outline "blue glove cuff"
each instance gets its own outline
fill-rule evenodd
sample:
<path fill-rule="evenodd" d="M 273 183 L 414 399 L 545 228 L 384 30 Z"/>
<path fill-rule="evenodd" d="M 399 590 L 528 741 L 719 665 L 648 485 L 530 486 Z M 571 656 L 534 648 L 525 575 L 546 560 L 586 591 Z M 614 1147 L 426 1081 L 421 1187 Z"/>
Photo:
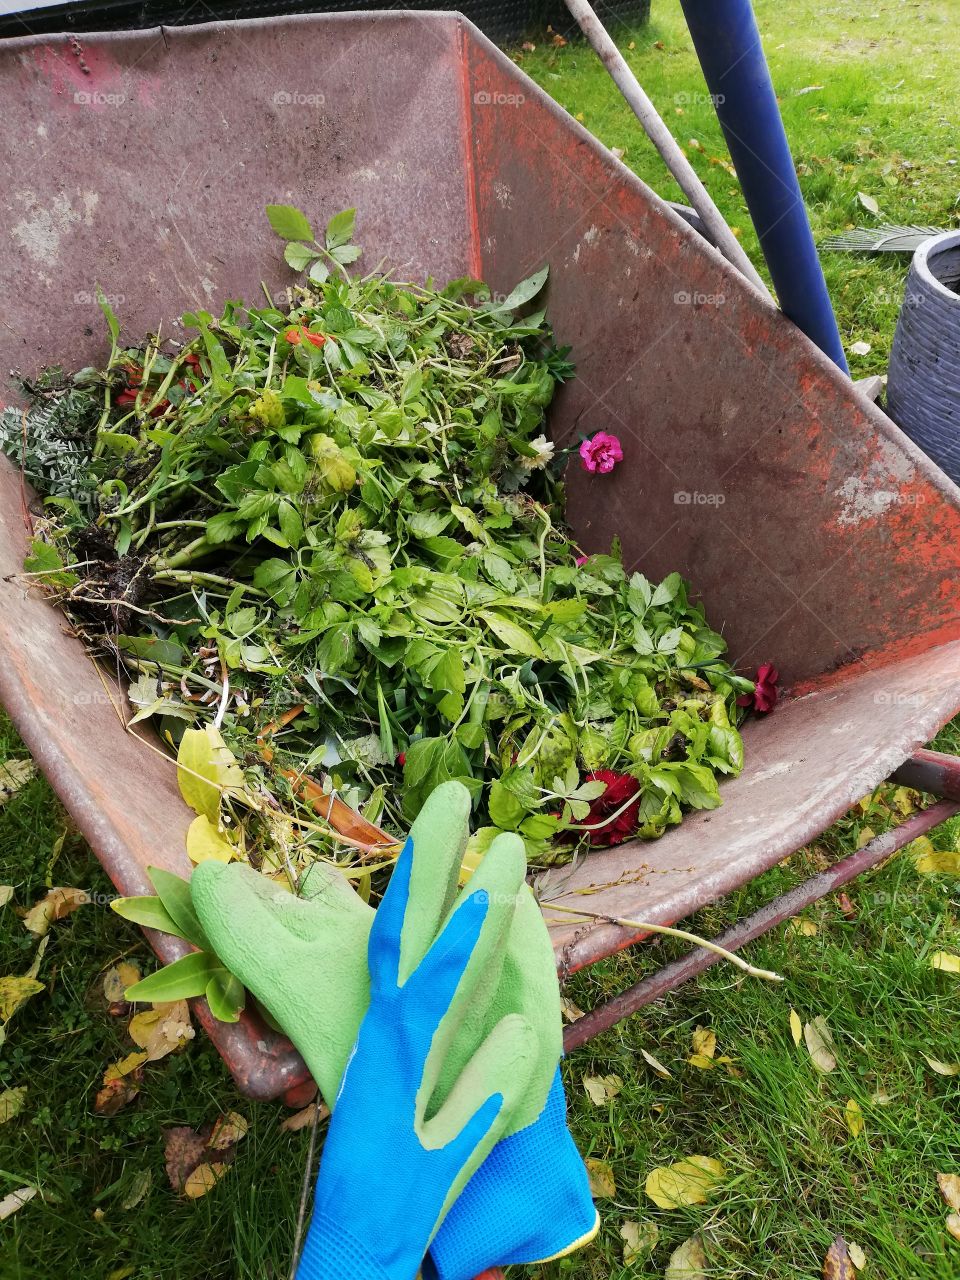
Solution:
<path fill-rule="evenodd" d="M 314 1212 L 296 1271 L 296 1280 L 395 1280 L 369 1252 L 361 1242 L 344 1230 L 343 1226 L 319 1212 Z"/>

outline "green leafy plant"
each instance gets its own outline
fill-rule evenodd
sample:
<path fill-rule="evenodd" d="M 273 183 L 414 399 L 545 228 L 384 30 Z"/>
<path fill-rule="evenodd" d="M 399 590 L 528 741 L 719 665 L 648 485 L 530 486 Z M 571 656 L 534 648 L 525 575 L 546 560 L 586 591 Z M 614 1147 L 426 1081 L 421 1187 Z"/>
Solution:
<path fill-rule="evenodd" d="M 539 300 L 549 280 L 545 266 L 501 300 L 475 279 L 456 280 L 443 287 L 396 282 L 382 273 L 352 277 L 354 210 L 332 217 L 319 239 L 299 209 L 276 204 L 267 213 L 303 283 L 291 284 L 286 302 L 187 313 L 188 342 L 123 346 L 118 322 L 103 302 L 113 347 L 106 368 L 48 382 L 25 415 L 0 416 L 0 438 L 13 458 L 26 451 L 46 500 L 27 566 L 94 650 L 127 668 L 135 720 L 151 719 L 181 758 L 182 793 L 198 814 L 188 845 L 192 857 L 251 857 L 294 880 L 303 861 L 324 855 L 369 888 L 370 851 L 317 820 L 316 794 L 336 796 L 391 832 L 403 832 L 435 785 L 461 778 L 474 795 L 478 849 L 500 828 L 521 831 L 533 863 L 564 861 L 580 847 L 660 834 L 688 811 L 720 804 L 718 779 L 743 767 L 736 698 L 753 687 L 726 664 L 725 646 L 676 572 L 658 584 L 624 570 L 618 548 L 585 557 L 563 524 L 561 473 L 567 457 L 547 440 L 544 420 L 556 386 L 572 372 L 566 353 L 554 347 Z M 51 464 L 50 424 L 60 406 L 79 422 L 68 483 Z M 309 804 L 302 793 L 305 776 L 318 780 Z"/>

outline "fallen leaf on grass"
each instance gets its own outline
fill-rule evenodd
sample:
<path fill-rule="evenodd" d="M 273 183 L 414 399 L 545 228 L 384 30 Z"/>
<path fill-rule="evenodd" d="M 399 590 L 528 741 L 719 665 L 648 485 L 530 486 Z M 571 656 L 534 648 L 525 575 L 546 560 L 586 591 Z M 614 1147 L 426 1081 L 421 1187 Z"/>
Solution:
<path fill-rule="evenodd" d="M 156 1061 L 180 1048 L 196 1034 L 191 1023 L 188 1003 L 186 999 L 158 1004 L 134 1016 L 128 1027 L 128 1031 L 135 1044 L 145 1051 L 147 1061 Z"/>
<path fill-rule="evenodd" d="M 856 1270 L 863 1270 L 867 1264 L 867 1258 L 863 1249 L 857 1244 L 853 1242 L 847 1242 L 848 1255 Z"/>
<path fill-rule="evenodd" d="M 806 1024 L 803 1030 L 805 1042 L 813 1064 L 817 1070 L 823 1073 L 828 1073 L 835 1069 L 837 1065 L 836 1057 L 832 1051 L 834 1046 L 832 1036 L 824 1018 L 821 1016 Z"/>
<path fill-rule="evenodd" d="M 930 1058 L 925 1055 L 921 1055 L 933 1071 L 942 1076 L 949 1077 L 960 1075 L 960 1063 L 951 1064 Z"/>
<path fill-rule="evenodd" d="M 627 1220 L 620 1225 L 619 1233 L 624 1242 L 623 1255 L 624 1265 L 629 1265 L 636 1260 L 644 1257 L 650 1253 L 656 1245 L 659 1235 L 659 1230 L 656 1224 L 652 1222 L 639 1222 L 632 1220 Z"/>
<path fill-rule="evenodd" d="M 960 852 L 953 850 L 936 850 L 929 838 L 920 838 L 908 846 L 913 856 L 914 867 L 919 874 L 924 875 L 948 874 L 960 875 Z"/>
<path fill-rule="evenodd" d="M 656 1058 L 652 1054 L 641 1048 L 640 1051 L 641 1055 L 659 1076 L 665 1079 L 672 1079 L 670 1071 Z"/>
<path fill-rule="evenodd" d="M 858 191 L 857 195 L 859 202 L 863 208 L 876 216 L 880 212 L 878 203 L 875 198 L 862 191 Z"/>
<path fill-rule="evenodd" d="M 929 964 L 933 969 L 953 974 L 960 974 L 960 956 L 952 953 L 944 952 L 937 952 L 930 956 Z"/>
<path fill-rule="evenodd" d="M 865 356 L 872 350 L 871 343 L 861 340 L 851 344 L 849 348 L 850 353 L 859 356 Z"/>
<path fill-rule="evenodd" d="M 329 1108 L 323 1102 L 314 1102 L 284 1120 L 280 1126 L 281 1130 L 287 1132 L 296 1132 L 313 1124 L 315 1115 L 319 1124 L 331 1114 Z"/>
<path fill-rule="evenodd" d="M 94 1112 L 99 1115 L 112 1116 L 139 1094 L 139 1084 L 142 1077 L 142 1068 L 147 1059 L 146 1053 L 130 1053 L 122 1060 L 107 1067 L 104 1074 L 102 1087 L 97 1093 L 94 1104 Z"/>
<path fill-rule="evenodd" d="M 854 1138 L 860 1137 L 864 1130 L 864 1121 L 861 1109 L 859 1103 L 854 1099 L 849 1099 L 846 1104 L 844 1112 L 845 1121 L 849 1131 Z"/>
<path fill-rule="evenodd" d="M 44 989 L 44 984 L 29 976 L 14 976 L 0 977 L 0 1023 L 7 1023 L 21 1006 L 34 995 Z"/>
<path fill-rule="evenodd" d="M 586 1092 L 595 1106 L 601 1106 L 616 1097 L 621 1091 L 623 1084 L 622 1079 L 616 1075 L 606 1076 L 583 1076 L 583 1084 Z"/>
<path fill-rule="evenodd" d="M 615 1177 L 611 1166 L 607 1162 L 591 1158 L 587 1158 L 584 1162 L 587 1170 L 591 1195 L 594 1199 L 603 1198 L 612 1198 L 616 1192 Z"/>
<path fill-rule="evenodd" d="M 854 1268 L 848 1250 L 846 1242 L 842 1236 L 837 1236 L 831 1245 L 825 1258 L 823 1269 L 823 1280 L 855 1280 Z"/>
<path fill-rule="evenodd" d="M 127 1006 L 124 994 L 126 987 L 132 985 L 142 977 L 140 967 L 133 962 L 123 961 L 106 971 L 103 981 L 103 994 L 108 1006 Z M 112 1007 L 110 1013 L 114 1012 Z"/>
<path fill-rule="evenodd" d="M 960 1214 L 956 1213 L 952 1213 L 947 1216 L 945 1223 L 947 1230 L 951 1236 L 960 1241 Z"/>
<path fill-rule="evenodd" d="M 851 899 L 845 892 L 841 892 L 836 899 L 838 907 L 841 913 L 847 920 L 852 921 L 856 920 L 857 916 L 857 911 L 855 906 Z"/>
<path fill-rule="evenodd" d="M 24 927 L 39 938 L 45 936 L 53 923 L 66 917 L 83 905 L 89 902 L 89 896 L 85 890 L 68 887 L 57 887 L 51 889 L 43 899 L 30 908 L 24 919 Z"/>
<path fill-rule="evenodd" d="M 152 1183 L 152 1174 L 149 1168 L 136 1173 L 131 1180 L 130 1185 L 121 1202 L 121 1208 L 130 1211 L 143 1201 L 151 1189 Z"/>
<path fill-rule="evenodd" d="M 725 1167 L 716 1159 L 700 1155 L 693 1155 L 673 1164 L 652 1170 L 645 1182 L 646 1195 L 661 1209 L 670 1209 L 688 1205 L 706 1203 L 709 1197 L 726 1175 Z"/>
<path fill-rule="evenodd" d="M 799 1046 L 803 1037 L 803 1023 L 796 1011 L 791 1008 L 789 1018 L 792 1037 L 795 1045 Z"/>
<path fill-rule="evenodd" d="M 665 1272 L 665 1280 L 706 1280 L 704 1270 L 706 1266 L 706 1256 L 700 1236 L 693 1236 L 684 1242 L 672 1253 Z"/>
<path fill-rule="evenodd" d="M 714 1060 L 717 1046 L 717 1038 L 714 1032 L 699 1025 L 693 1032 L 691 1038 L 692 1053 L 687 1063 L 703 1070 L 711 1070 L 716 1064 Z"/>
<path fill-rule="evenodd" d="M 561 1010 L 563 1018 L 568 1022 L 574 1022 L 584 1016 L 584 1012 L 574 1001 L 565 996 L 561 998 Z"/>
<path fill-rule="evenodd" d="M 184 1194 L 189 1198 L 199 1198 L 208 1193 L 224 1175 L 228 1167 L 227 1163 L 219 1162 L 217 1163 L 203 1163 L 199 1165 L 190 1173 L 185 1181 L 182 1189 Z"/>
<path fill-rule="evenodd" d="M 14 893 L 14 887 L 9 885 L 0 885 L 0 908 L 6 905 L 12 900 Z"/>
<path fill-rule="evenodd" d="M 960 1212 L 960 1175 L 937 1173 L 937 1181 L 940 1192 L 945 1202 L 951 1210 Z"/>
<path fill-rule="evenodd" d="M 795 936 L 816 936 L 818 932 L 818 926 L 814 921 L 801 917 L 795 917 L 788 921 L 787 928 L 789 933 Z"/>
<path fill-rule="evenodd" d="M 876 832 L 869 826 L 865 826 L 859 831 L 855 847 L 859 850 L 876 838 Z"/>
<path fill-rule="evenodd" d="M 21 1086 L 6 1089 L 0 1093 L 0 1124 L 7 1122 L 20 1113 L 23 1108 L 27 1093 L 27 1086 Z"/>
<path fill-rule="evenodd" d="M 37 1188 L 26 1186 L 9 1194 L 0 1201 L 0 1222 L 9 1218 L 31 1200 L 37 1193 Z"/>
<path fill-rule="evenodd" d="M 24 760 L 10 760 L 0 765 L 0 808 L 4 805 L 28 782 L 36 775 L 36 767 L 31 759 Z"/>
<path fill-rule="evenodd" d="M 174 1190 L 191 1198 L 203 1196 L 219 1181 L 235 1158 L 237 1144 L 247 1132 L 248 1122 L 237 1113 L 231 1112 L 197 1131 L 183 1125 L 167 1130 L 165 1134 L 165 1165 L 169 1181 Z"/>

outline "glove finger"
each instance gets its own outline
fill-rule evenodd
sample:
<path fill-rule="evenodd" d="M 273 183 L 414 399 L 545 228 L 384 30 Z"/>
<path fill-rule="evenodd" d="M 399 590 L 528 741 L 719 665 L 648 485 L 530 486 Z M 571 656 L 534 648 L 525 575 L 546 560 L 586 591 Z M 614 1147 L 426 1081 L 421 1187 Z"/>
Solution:
<path fill-rule="evenodd" d="M 461 896 L 443 930 L 406 985 L 411 999 L 419 1002 L 432 1029 L 443 1021 L 447 1046 L 465 1019 L 468 1004 L 477 995 L 486 1005 L 494 996 L 526 866 L 521 840 L 507 837 L 494 841 L 466 891 Z M 481 1038 L 479 1029 L 472 1044 L 461 1048 L 461 1062 L 475 1049 Z M 474 1008 L 475 1021 L 479 1010 Z"/>
<path fill-rule="evenodd" d="M 409 836 L 402 849 L 379 907 L 376 911 L 370 933 L 368 948 L 368 963 L 372 990 L 387 991 L 395 989 L 398 985 L 400 942 L 410 891 L 413 855 L 413 840 Z"/>
<path fill-rule="evenodd" d="M 428 1150 L 442 1150 L 450 1168 L 450 1188 L 440 1221 L 474 1172 L 508 1129 L 512 1112 L 526 1089 L 537 1058 L 538 1049 L 536 1033 L 521 1015 L 511 1013 L 499 1021 L 462 1071 L 446 1101 L 435 1116 L 418 1124 L 419 1139 Z"/>
<path fill-rule="evenodd" d="M 469 836 L 470 794 L 461 782 L 451 781 L 442 784 L 431 793 L 410 829 L 410 837 L 413 843 L 413 859 L 409 899 L 401 936 L 399 979 L 402 984 L 418 966 L 435 939 L 456 898 L 460 866 Z"/>

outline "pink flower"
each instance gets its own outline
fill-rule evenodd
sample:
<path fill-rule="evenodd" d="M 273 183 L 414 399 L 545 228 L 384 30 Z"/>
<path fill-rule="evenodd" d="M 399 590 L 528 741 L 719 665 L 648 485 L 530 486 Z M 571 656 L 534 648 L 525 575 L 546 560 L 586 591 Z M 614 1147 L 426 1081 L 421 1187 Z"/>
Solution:
<path fill-rule="evenodd" d="M 606 474 L 612 471 L 617 463 L 621 462 L 624 456 L 620 440 L 614 435 L 602 431 L 596 433 L 592 438 L 583 440 L 579 449 L 583 468 L 590 472 Z"/>
<path fill-rule="evenodd" d="M 588 562 L 589 557 L 585 555 L 580 555 L 575 558 L 575 564 L 577 567 L 581 567 Z"/>
<path fill-rule="evenodd" d="M 742 695 L 737 698 L 738 705 L 752 708 L 755 712 L 763 714 L 769 713 L 776 705 L 779 697 L 777 685 L 780 677 L 777 669 L 772 663 L 765 663 L 758 668 L 755 683 L 754 693 Z"/>

